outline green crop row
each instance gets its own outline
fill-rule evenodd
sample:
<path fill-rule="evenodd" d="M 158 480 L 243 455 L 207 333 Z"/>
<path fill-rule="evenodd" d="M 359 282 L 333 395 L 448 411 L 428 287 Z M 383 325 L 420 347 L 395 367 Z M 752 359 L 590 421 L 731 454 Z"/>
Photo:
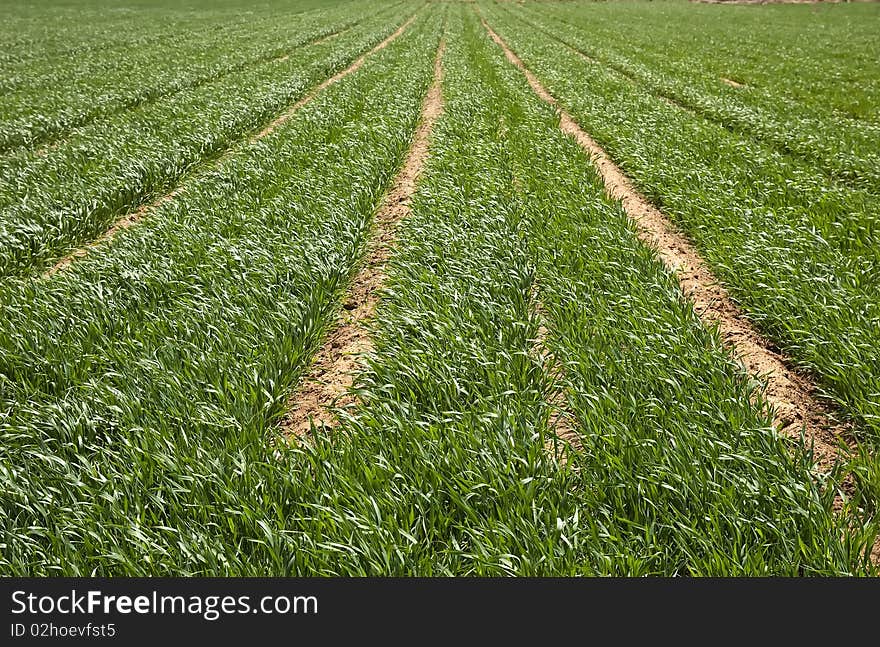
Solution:
<path fill-rule="evenodd" d="M 97 3 L 86 0 L 80 3 L 29 5 L 8 0 L 1 0 L 5 20 L 0 25 L 0 70 L 11 74 L 35 60 L 62 62 L 62 58 L 70 56 L 104 56 L 130 48 L 156 43 L 190 33 L 201 23 L 206 30 L 220 29 L 248 18 L 225 11 L 175 10 L 167 3 L 157 3 L 151 7 L 143 6 L 140 11 L 123 8 L 109 9 L 106 3 Z"/>
<path fill-rule="evenodd" d="M 360 404 L 334 436 L 319 438 L 307 471 L 323 495 L 302 504 L 309 542 L 297 548 L 298 570 L 332 574 L 416 573 L 423 575 L 695 574 L 708 575 L 854 573 L 866 571 L 862 552 L 870 536 L 850 531 L 832 515 L 832 489 L 821 490 L 811 476 L 809 455 L 779 438 L 753 399 L 755 386 L 726 354 L 716 334 L 704 329 L 661 264 L 640 244 L 619 205 L 609 203 L 586 154 L 560 132 L 553 111 L 539 101 L 487 37 L 469 6 L 448 28 L 444 91 L 447 106 L 433 137 L 431 157 L 392 260 L 387 291 L 374 324 L 376 351 L 359 383 Z M 556 368 L 535 347 L 543 309 L 548 332 L 546 343 L 563 369 L 561 379 L 579 440 L 561 467 L 546 448 L 555 442 L 548 427 Z"/>
<path fill-rule="evenodd" d="M 722 82 L 720 77 L 706 69 L 708 63 L 694 54 L 683 62 L 669 56 L 669 46 L 662 50 L 646 52 L 621 39 L 619 31 L 604 32 L 590 20 L 591 11 L 580 11 L 578 18 L 554 18 L 554 14 L 536 9 L 510 9 L 503 5 L 507 11 L 522 18 L 532 27 L 632 79 L 657 95 L 671 100 L 725 127 L 767 143 L 781 151 L 806 160 L 822 172 L 846 184 L 880 193 L 880 125 L 839 115 L 822 103 L 796 101 L 772 87 L 734 89 Z M 880 198 L 874 197 L 872 209 L 880 212 Z M 727 37 L 734 41 L 739 34 L 732 33 Z"/>
<path fill-rule="evenodd" d="M 430 81 L 442 12 L 429 8 L 398 40 L 368 59 L 361 70 L 331 86 L 271 135 L 249 146 L 191 184 L 184 195 L 163 205 L 154 217 L 50 280 L 12 285 L 0 295 L 0 571 L 7 574 L 102 573 L 217 574 L 290 572 L 298 489 L 312 484 L 290 451 L 274 457 L 270 425 L 282 415 L 284 403 L 330 320 L 363 248 L 371 216 L 405 155 Z"/>
<path fill-rule="evenodd" d="M 136 19 L 131 21 L 131 27 L 139 30 L 140 36 L 130 43 L 114 43 L 96 31 L 96 25 L 75 21 L 69 28 L 83 40 L 83 45 L 92 44 L 91 48 L 75 49 L 54 56 L 46 42 L 32 43 L 31 50 L 38 56 L 0 63 L 0 96 L 22 90 L 37 93 L 41 84 L 73 85 L 98 81 L 87 77 L 91 74 L 117 74 L 120 67 L 131 66 L 133 73 L 150 74 L 152 70 L 132 64 L 141 63 L 153 51 L 198 53 L 190 48 L 201 41 L 208 47 L 214 47 L 219 39 L 226 37 L 238 38 L 249 21 L 257 34 L 268 29 L 268 17 L 252 18 L 248 21 L 206 11 L 202 28 L 185 21 L 175 22 L 172 29 Z M 302 11 L 295 14 L 281 14 L 275 18 L 292 22 L 304 18 Z M 60 25 L 53 25 L 49 17 L 43 16 L 42 20 L 54 30 L 60 30 Z M 136 78 L 114 79 L 127 85 L 133 83 Z M 176 62 L 184 69 L 190 61 L 181 59 Z M 117 91 L 122 89 L 107 83 L 108 89 Z M 133 34 L 124 32 L 120 35 L 134 38 Z M 78 39 L 71 33 L 74 42 Z"/>
<path fill-rule="evenodd" d="M 840 470 L 816 476 L 809 451 L 776 435 L 753 382 L 724 349 L 716 332 L 705 329 L 653 252 L 640 244 L 620 205 L 608 199 L 587 155 L 560 131 L 554 110 L 540 101 L 488 37 L 470 4 L 428 6 L 402 36 L 368 59 L 362 69 L 329 87 L 274 132 L 188 180 L 186 192 L 159 207 L 154 215 L 45 282 L 6 280 L 0 298 L 0 574 L 138 575 L 593 575 L 837 575 L 873 573 L 863 554 L 873 531 L 853 505 L 832 512 Z M 357 381 L 358 404 L 341 414 L 341 427 L 289 445 L 273 430 L 287 400 L 336 314 L 343 291 L 363 254 L 374 212 L 402 161 L 415 128 L 441 37 L 445 40 L 444 105 L 409 218 L 400 224 L 373 330 L 375 347 Z M 576 439 L 559 462 L 552 426 L 560 401 Z M 341 58 L 353 55 L 356 40 L 348 33 L 333 42 Z"/>
<path fill-rule="evenodd" d="M 22 145 L 30 147 L 54 141 L 71 130 L 102 116 L 150 102 L 212 81 L 250 66 L 290 54 L 307 42 L 331 35 L 351 26 L 376 9 L 345 5 L 331 10 L 322 10 L 289 17 L 282 16 L 206 33 L 144 48 L 135 48 L 108 58 L 76 57 L 65 59 L 63 64 L 51 61 L 43 65 L 31 62 L 24 68 L 28 74 L 25 87 L 0 97 L 0 151 Z"/>
<path fill-rule="evenodd" d="M 31 151 L 0 159 L 0 172 L 6 181 L 0 187 L 0 275 L 26 274 L 102 232 L 118 217 L 173 187 L 184 174 L 200 162 L 221 153 L 252 131 L 260 128 L 314 86 L 352 62 L 359 55 L 385 38 L 419 6 L 413 4 L 406 13 L 390 19 L 386 12 L 374 15 L 329 41 L 304 46 L 286 61 L 272 62 L 230 74 L 217 81 L 104 119 L 78 131 L 46 153 Z"/>
<path fill-rule="evenodd" d="M 580 57 L 495 8 L 486 5 L 485 12 L 493 26 L 587 131 L 596 137 L 650 199 L 661 207 L 689 236 L 750 318 L 790 356 L 819 375 L 827 395 L 836 400 L 871 439 L 880 438 L 880 301 L 880 217 L 868 196 L 830 184 L 811 168 L 668 103 L 601 66 L 586 65 Z"/>

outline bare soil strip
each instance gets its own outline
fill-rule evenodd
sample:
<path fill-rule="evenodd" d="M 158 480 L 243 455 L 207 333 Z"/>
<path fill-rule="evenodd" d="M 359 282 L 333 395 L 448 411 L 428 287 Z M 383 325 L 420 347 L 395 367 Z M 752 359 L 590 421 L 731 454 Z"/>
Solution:
<path fill-rule="evenodd" d="M 744 127 L 738 127 L 706 110 L 688 105 L 670 94 L 668 90 L 652 88 L 647 82 L 636 74 L 615 63 L 600 61 L 568 44 L 550 30 L 540 27 L 524 18 L 515 16 L 527 25 L 544 33 L 584 61 L 594 65 L 598 65 L 619 76 L 622 81 L 640 88 L 659 100 L 686 112 L 700 120 L 712 123 L 740 137 L 748 137 L 763 145 L 773 148 L 782 154 L 816 166 L 817 171 L 827 176 L 831 182 L 852 188 L 852 183 L 827 168 L 805 153 L 795 151 Z M 719 77 L 720 81 L 737 89 L 748 89 L 753 86 L 723 77 Z M 703 2 L 703 0 L 690 0 L 694 2 Z M 721 2 L 718 4 L 733 4 L 726 2 Z"/>
<path fill-rule="evenodd" d="M 557 41 L 563 45 L 582 59 L 587 62 L 592 64 L 601 65 L 599 61 L 591 56 L 567 44 L 560 40 Z M 632 78 L 628 76 L 624 77 L 631 82 L 635 82 Z"/>
<path fill-rule="evenodd" d="M 620 201 L 627 214 L 637 227 L 640 239 L 655 250 L 661 260 L 678 278 L 682 291 L 706 325 L 717 326 L 725 343 L 742 362 L 749 373 L 766 379 L 765 398 L 771 406 L 775 425 L 782 434 L 799 442 L 802 428 L 808 443 L 812 443 L 816 460 L 823 469 L 830 469 L 838 458 L 840 443 L 851 444 L 847 427 L 832 420 L 831 411 L 816 399 L 817 388 L 809 379 L 789 368 L 791 362 L 772 349 L 770 345 L 749 323 L 711 272 L 694 247 L 661 212 L 648 202 L 634 187 L 633 183 L 614 163 L 605 152 L 559 105 L 502 39 L 483 21 L 484 26 L 493 40 L 502 48 L 508 60 L 523 72 L 534 92 L 547 103 L 556 107 L 560 115 L 561 129 L 572 137 L 587 151 L 605 183 L 608 195 Z"/>
<path fill-rule="evenodd" d="M 113 239 L 118 233 L 135 225 L 149 213 L 153 211 L 163 204 L 171 200 L 184 191 L 184 185 L 178 185 L 173 190 L 150 203 L 143 205 L 134 211 L 127 214 L 113 223 L 113 225 L 98 237 L 85 246 L 75 250 L 60 260 L 41 275 L 41 279 L 47 279 L 70 266 L 73 262 L 88 255 L 90 251 Z"/>
<path fill-rule="evenodd" d="M 351 65 L 322 82 L 293 104 L 288 109 L 259 131 L 243 141 L 233 143 L 210 166 L 215 167 L 230 156 L 240 146 L 251 144 L 265 137 L 287 121 L 300 109 L 313 100 L 326 88 L 360 69 L 368 57 L 382 50 L 401 35 L 412 23 L 418 14 L 414 14 L 394 32 L 377 45 L 354 61 Z M 171 191 L 125 215 L 112 224 L 110 228 L 90 243 L 70 253 L 41 275 L 41 279 L 46 279 L 65 269 L 76 260 L 86 256 L 91 250 L 111 240 L 120 232 L 133 226 L 162 205 L 184 192 L 186 187 L 184 183 L 178 183 Z"/>
<path fill-rule="evenodd" d="M 288 412 L 281 422 L 281 430 L 288 437 L 300 438 L 308 434 L 314 426 L 332 428 L 338 423 L 330 407 L 346 407 L 356 401 L 350 390 L 362 355 L 373 350 L 372 340 L 365 324 L 374 316 L 381 288 L 385 280 L 385 267 L 392 253 L 397 225 L 411 213 L 411 202 L 417 181 L 428 155 L 430 134 L 443 108 L 441 88 L 442 74 L 442 60 L 445 44 L 441 42 L 435 60 L 433 83 L 424 100 L 420 121 L 404 163 L 375 218 L 364 264 L 352 282 L 343 300 L 343 311 L 337 325 L 329 334 L 316 355 L 310 370 L 288 403 Z"/>
<path fill-rule="evenodd" d="M 329 86 L 360 69 L 368 57 L 385 48 L 405 31 L 415 19 L 417 15 L 413 15 L 393 33 L 372 49 L 361 56 L 348 67 L 324 81 L 295 103 L 287 110 L 270 123 L 256 135 L 251 138 L 250 142 L 258 140 L 269 134 L 292 117 L 302 107 L 313 100 L 321 92 Z"/>
<path fill-rule="evenodd" d="M 576 431 L 574 423 L 574 417 L 569 409 L 562 380 L 564 369 L 546 346 L 547 329 L 543 322 L 543 308 L 537 300 L 533 299 L 534 308 L 541 322 L 531 350 L 532 354 L 549 373 L 554 389 L 547 395 L 547 403 L 551 409 L 548 421 L 548 428 L 559 442 L 555 442 L 553 438 L 548 438 L 545 444 L 546 449 L 553 455 L 560 465 L 565 465 L 568 461 L 568 448 L 572 446 L 576 449 L 582 447 L 580 438 Z"/>
<path fill-rule="evenodd" d="M 566 43 L 560 39 L 556 39 L 560 44 L 579 57 L 583 60 L 591 64 L 602 65 L 607 69 L 619 75 L 623 81 L 633 86 L 638 86 L 642 83 L 635 75 L 609 64 L 603 63 Z M 670 105 L 687 112 L 701 119 L 706 119 L 706 117 L 695 110 L 680 102 L 676 99 L 670 96 L 650 90 L 652 95 Z"/>
<path fill-rule="evenodd" d="M 678 100 L 660 91 L 654 90 L 644 86 L 644 82 L 633 73 L 611 63 L 604 63 L 567 43 L 557 36 L 544 30 L 548 35 L 568 50 L 586 62 L 592 64 L 601 66 L 620 76 L 623 81 L 633 86 L 642 87 L 655 97 L 698 118 L 718 123 L 729 130 L 728 126 L 709 117 L 695 109 L 682 103 Z M 729 84 L 737 84 L 732 87 L 744 87 L 736 82 L 722 78 L 723 81 Z"/>
<path fill-rule="evenodd" d="M 600 61 L 564 41 L 560 37 L 548 30 L 538 26 L 528 20 L 519 18 L 526 24 L 543 32 L 569 51 L 588 63 L 601 66 L 617 75 L 625 82 L 633 86 L 642 87 L 655 97 L 698 118 L 718 123 L 729 130 L 728 125 L 718 121 L 682 103 L 678 100 L 660 91 L 645 86 L 645 82 L 633 73 L 616 64 Z M 722 81 L 735 84 L 737 82 L 722 78 Z M 741 84 L 735 87 L 742 87 Z"/>
<path fill-rule="evenodd" d="M 532 284 L 529 296 L 532 311 L 538 320 L 539 325 L 535 339 L 531 340 L 532 344 L 530 354 L 548 374 L 553 389 L 545 397 L 550 409 L 548 420 L 548 428 L 560 443 L 549 436 L 545 442 L 545 448 L 562 466 L 568 462 L 568 447 L 581 448 L 581 442 L 574 425 L 574 417 L 568 407 L 563 380 L 564 370 L 561 364 L 547 346 L 546 341 L 549 332 L 545 322 L 545 308 L 540 300 L 537 282 Z"/>

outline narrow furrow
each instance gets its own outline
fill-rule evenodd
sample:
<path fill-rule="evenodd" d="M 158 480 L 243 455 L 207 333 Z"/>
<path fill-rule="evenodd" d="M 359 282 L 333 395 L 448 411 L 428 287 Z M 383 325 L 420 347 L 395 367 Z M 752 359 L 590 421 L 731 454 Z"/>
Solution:
<path fill-rule="evenodd" d="M 287 414 L 280 425 L 285 435 L 301 437 L 310 432 L 313 426 L 333 428 L 337 422 L 330 407 L 344 407 L 355 402 L 350 392 L 359 356 L 372 351 L 371 337 L 365 325 L 373 316 L 385 278 L 385 267 L 392 253 L 397 225 L 410 215 L 412 198 L 418 180 L 428 156 L 431 132 L 443 109 L 442 90 L 442 59 L 446 44 L 441 41 L 435 60 L 433 83 L 425 98 L 418 127 L 404 163 L 375 218 L 372 235 L 368 243 L 365 262 L 349 287 L 344 298 L 342 319 L 327 337 L 316 355 L 311 369 L 290 401 Z"/>
<path fill-rule="evenodd" d="M 397 228 L 398 243 L 371 329 L 374 349 L 355 380 L 356 405 L 341 413 L 332 434 L 316 423 L 308 440 L 279 448 L 279 463 L 289 455 L 306 462 L 296 473 L 320 498 L 304 500 L 285 528 L 293 536 L 310 538 L 297 557 L 319 566 L 322 573 L 462 575 L 543 574 L 673 575 L 846 574 L 863 572 L 858 553 L 868 541 L 860 525 L 852 530 L 831 511 L 832 487 L 823 489 L 811 472 L 811 460 L 770 429 L 770 416 L 749 400 L 756 389 L 724 349 L 717 334 L 702 325 L 661 263 L 636 237 L 621 207 L 608 197 L 585 152 L 560 130 L 553 110 L 537 98 L 467 6 L 457 6 L 446 39 L 443 88 L 445 111 L 435 126 L 430 159 L 414 196 L 411 215 Z M 577 446 L 555 442 L 566 426 L 577 435 Z"/>
<path fill-rule="evenodd" d="M 288 108 L 288 109 L 243 142 L 236 142 L 212 160 L 208 167 L 199 170 L 203 172 L 217 166 L 243 146 L 251 145 L 270 134 L 286 122 L 299 110 L 313 100 L 326 88 L 360 69 L 368 57 L 382 50 L 406 31 L 419 14 L 416 13 L 384 40 L 354 61 L 351 65 L 322 82 Z M 174 199 L 186 190 L 186 183 L 180 182 L 170 191 L 149 203 L 140 207 L 116 220 L 103 234 L 90 243 L 71 252 L 42 274 L 41 278 L 46 279 L 70 266 L 75 260 L 85 257 L 93 249 L 110 241 L 122 231 L 135 225 L 162 205 Z"/>
<path fill-rule="evenodd" d="M 329 86 L 360 69 L 368 58 L 383 49 L 405 32 L 418 15 L 417 13 L 412 16 L 394 32 L 368 52 L 362 55 L 346 68 L 324 81 L 295 103 L 287 110 L 272 121 L 256 134 L 249 139 L 247 143 L 253 143 L 269 134 L 292 117 L 302 107 L 313 100 L 318 94 Z"/>
<path fill-rule="evenodd" d="M 323 44 L 349 30 L 354 25 L 358 23 L 356 22 L 350 24 L 346 27 L 315 39 L 307 43 L 306 46 L 317 45 Z M 290 53 L 286 53 L 282 55 L 274 58 L 273 57 L 272 62 L 284 62 L 290 59 Z M 292 51 L 299 47 L 294 47 L 289 49 Z M 260 59 L 259 62 L 263 62 L 267 59 Z"/>
<path fill-rule="evenodd" d="M 550 350 L 547 343 L 548 329 L 543 306 L 540 301 L 537 287 L 533 285 L 530 295 L 532 313 L 539 323 L 536 336 L 530 353 L 539 365 L 543 367 L 547 374 L 551 388 L 545 396 L 546 401 L 549 406 L 548 427 L 551 433 L 544 444 L 560 465 L 567 465 L 569 456 L 569 447 L 577 450 L 582 448 L 582 443 L 574 423 L 575 418 L 568 406 L 563 378 L 564 368 Z"/>
<path fill-rule="evenodd" d="M 817 387 L 809 378 L 794 371 L 789 360 L 774 350 L 742 314 L 692 245 L 659 210 L 635 189 L 632 182 L 601 148 L 556 101 L 496 32 L 483 20 L 483 24 L 490 36 L 503 50 L 508 60 L 523 72 L 535 93 L 559 112 L 561 129 L 572 137 L 589 153 L 605 184 L 607 193 L 621 203 L 627 214 L 637 227 L 641 240 L 653 247 L 667 268 L 677 276 L 685 297 L 691 301 L 698 315 L 708 326 L 717 326 L 722 337 L 750 373 L 766 379 L 765 397 L 773 409 L 774 423 L 780 432 L 798 441 L 803 433 L 813 446 L 818 463 L 825 469 L 830 469 L 839 458 L 842 444 L 853 446 L 848 427 L 833 420 L 830 410 L 816 399 Z"/>
<path fill-rule="evenodd" d="M 397 29 L 418 10 L 418 4 L 401 16 L 374 16 L 330 43 L 305 48 L 288 62 L 262 66 L 156 104 L 92 124 L 45 155 L 28 154 L 0 158 L 0 174 L 9 177 L 0 194 L 0 276 L 14 278 L 37 277 L 60 258 L 98 238 L 117 220 L 173 190 L 177 185 L 192 183 L 188 177 L 215 167 L 216 158 L 246 141 L 324 80 L 347 67 Z"/>
<path fill-rule="evenodd" d="M 223 44 L 213 58 L 207 55 L 193 61 L 185 53 L 177 55 L 183 63 L 163 75 L 153 74 L 148 81 L 132 84 L 131 79 L 137 78 L 138 69 L 131 69 L 122 79 L 105 79 L 101 82 L 110 86 L 94 91 L 97 96 L 90 101 L 74 94 L 65 101 L 49 103 L 50 108 L 42 104 L 39 93 L 32 99 L 41 110 L 32 114 L 35 105 L 30 101 L 22 101 L 17 116 L 4 127 L 19 126 L 0 133 L 0 153 L 14 155 L 34 150 L 37 154 L 66 139 L 79 130 L 97 121 L 149 106 L 155 103 L 224 79 L 237 73 L 289 56 L 295 51 L 321 43 L 331 37 L 350 30 L 384 12 L 389 12 L 388 6 L 373 14 L 345 12 L 329 14 L 325 17 L 316 16 L 291 25 L 295 29 L 285 29 L 278 24 L 279 17 L 270 23 L 272 30 L 263 35 L 259 45 L 247 36 L 248 27 L 241 33 L 230 34 L 224 39 L 217 33 L 216 38 Z M 33 91 L 50 88 L 61 94 L 73 93 L 77 74 L 72 77 L 33 79 Z M 257 22 L 249 27 L 251 33 L 259 33 L 261 25 Z M 101 69 L 85 77 L 102 79 Z M 197 44 L 191 43 L 191 48 L 198 51 Z M 140 61 L 140 66 L 147 66 L 148 62 Z M 121 70 L 111 70 L 118 76 Z"/>
<path fill-rule="evenodd" d="M 125 21 L 126 29 L 130 29 L 133 33 L 126 33 L 118 23 L 101 30 L 95 31 L 78 43 L 72 46 L 65 40 L 66 46 L 53 51 L 46 48 L 47 43 L 40 40 L 33 40 L 24 46 L 28 48 L 25 52 L 0 52 L 0 64 L 21 64 L 37 59 L 47 62 L 63 58 L 93 58 L 95 54 L 112 50 L 122 50 L 134 47 L 156 49 L 164 40 L 189 41 L 194 34 L 203 40 L 206 27 L 218 25 L 214 22 L 206 22 L 203 16 L 190 17 L 181 25 L 183 31 L 162 29 L 160 24 L 145 24 L 129 18 Z M 255 30 L 261 28 L 263 23 L 270 21 L 277 23 L 279 16 L 273 15 L 255 22 L 252 16 L 236 19 L 231 22 L 221 21 L 218 27 L 219 33 L 235 29 L 246 23 L 249 28 Z M 315 10 L 307 5 L 285 14 L 288 19 Z M 33 47 L 38 41 L 43 46 L 39 48 Z M 195 25 L 188 27 L 186 23 L 191 21 Z"/>

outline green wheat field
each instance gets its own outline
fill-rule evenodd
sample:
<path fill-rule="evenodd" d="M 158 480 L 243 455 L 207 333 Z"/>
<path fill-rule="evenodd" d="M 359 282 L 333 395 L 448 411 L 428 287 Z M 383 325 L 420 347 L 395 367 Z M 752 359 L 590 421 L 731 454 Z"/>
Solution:
<path fill-rule="evenodd" d="M 880 507 L 880 3 L 739 5 L 667 1 L 159 0 L 0 1 L 0 553 L 2 575 L 448 575 L 787 576 L 878 575 Z M 810 389 L 836 458 L 822 463 L 807 424 L 783 432 L 768 375 L 748 370 L 730 337 L 709 319 L 605 183 L 588 151 L 559 127 L 564 112 L 574 120 L 693 247 L 743 319 Z M 327 409 L 332 420 L 293 434 L 287 424 L 321 353 L 348 319 L 370 340 Z M 360 319 L 352 289 L 385 225 L 379 217 L 418 133 L 427 124 L 427 152 L 376 276 L 375 306 Z M 438 88 L 443 108 L 430 124 L 422 116 L 432 86 Z M 500 40 L 556 101 L 543 101 Z"/>

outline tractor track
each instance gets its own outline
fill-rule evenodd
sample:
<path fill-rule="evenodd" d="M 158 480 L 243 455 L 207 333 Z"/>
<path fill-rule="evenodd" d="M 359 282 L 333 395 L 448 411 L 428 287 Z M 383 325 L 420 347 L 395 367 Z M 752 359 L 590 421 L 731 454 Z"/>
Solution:
<path fill-rule="evenodd" d="M 535 93 L 559 112 L 561 129 L 576 140 L 589 155 L 604 182 L 607 194 L 620 202 L 638 231 L 639 238 L 655 250 L 658 257 L 677 278 L 684 296 L 691 302 L 696 313 L 707 326 L 716 326 L 725 344 L 744 365 L 749 374 L 764 378 L 766 385 L 764 396 L 770 406 L 775 426 L 781 434 L 800 443 L 802 430 L 808 444 L 813 445 L 814 457 L 823 470 L 830 470 L 841 456 L 841 446 L 854 446 L 848 427 L 835 421 L 829 408 L 817 400 L 818 388 L 810 379 L 791 368 L 793 363 L 772 347 L 744 316 L 687 238 L 678 231 L 672 222 L 636 190 L 633 183 L 611 159 L 598 143 L 590 137 L 556 101 L 496 32 L 481 18 L 484 26 L 492 39 L 504 52 L 508 60 L 522 72 Z"/>
<path fill-rule="evenodd" d="M 351 283 L 343 299 L 342 315 L 317 352 L 308 372 L 288 403 L 288 410 L 281 422 L 281 431 L 289 438 L 301 438 L 309 434 L 313 428 L 334 428 L 338 422 L 332 408 L 348 406 L 356 402 L 351 390 L 355 373 L 360 365 L 360 357 L 372 350 L 373 346 L 370 333 L 365 324 L 373 318 L 385 278 L 385 268 L 392 254 L 398 224 L 409 216 L 417 182 L 428 156 L 431 132 L 443 109 L 442 90 L 442 59 L 446 44 L 441 41 L 435 59 L 433 82 L 424 100 L 419 123 L 403 165 L 374 219 L 363 265 Z"/>
<path fill-rule="evenodd" d="M 852 179 L 830 165 L 820 157 L 813 156 L 787 144 L 761 134 L 747 125 L 738 125 L 700 106 L 682 99 L 669 90 L 657 86 L 647 79 L 619 63 L 607 60 L 600 60 L 569 43 L 549 28 L 538 24 L 519 14 L 507 11 L 509 15 L 533 29 L 537 29 L 569 51 L 588 63 L 599 66 L 616 75 L 626 82 L 644 91 L 652 96 L 705 122 L 717 125 L 732 135 L 748 138 L 758 144 L 772 149 L 781 155 L 812 167 L 824 176 L 830 184 L 852 191 L 861 191 L 872 196 L 877 195 L 877 191 L 870 183 Z M 723 77 L 719 77 L 720 82 L 736 89 L 749 89 L 748 85 Z M 720 4 L 728 3 L 730 0 L 721 0 Z"/>
<path fill-rule="evenodd" d="M 195 78 L 191 84 L 125 100 L 118 105 L 106 111 L 99 110 L 72 121 L 56 130 L 34 138 L 29 141 L 0 148 L 0 153 L 5 154 L 32 151 L 36 155 L 42 157 L 62 144 L 79 131 L 101 120 L 148 107 L 159 102 L 219 81 L 250 68 L 255 68 L 271 62 L 280 62 L 288 60 L 291 52 L 317 45 L 349 30 L 358 23 L 354 23 L 334 32 L 289 47 L 286 54 L 279 56 L 262 56 L 241 61 L 215 73 Z"/>

